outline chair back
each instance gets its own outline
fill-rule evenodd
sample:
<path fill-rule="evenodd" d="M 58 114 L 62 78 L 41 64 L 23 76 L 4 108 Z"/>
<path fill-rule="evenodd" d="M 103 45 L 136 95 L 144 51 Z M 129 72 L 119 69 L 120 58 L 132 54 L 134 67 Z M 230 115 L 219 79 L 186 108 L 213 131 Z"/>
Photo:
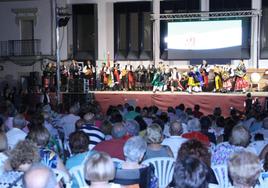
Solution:
<path fill-rule="evenodd" d="M 155 169 L 154 170 L 155 175 L 158 179 L 158 182 L 159 188 L 166 188 L 171 181 L 172 181 L 174 170 L 174 162 L 175 162 L 174 158 L 166 157 L 158 157 L 154 158 L 148 159 L 142 162 L 142 164 L 148 165 L 151 164 L 153 165 Z"/>
<path fill-rule="evenodd" d="M 225 164 L 223 165 L 215 165 L 211 167 L 213 170 L 215 174 L 220 187 L 223 188 L 228 188 L 229 186 L 228 170 L 227 165 Z"/>
<path fill-rule="evenodd" d="M 73 181 L 72 181 L 74 184 L 74 178 L 80 188 L 83 187 L 87 187 L 87 183 L 85 182 L 84 173 L 84 167 L 83 165 L 79 165 L 79 166 L 72 167 L 69 171 Z"/>

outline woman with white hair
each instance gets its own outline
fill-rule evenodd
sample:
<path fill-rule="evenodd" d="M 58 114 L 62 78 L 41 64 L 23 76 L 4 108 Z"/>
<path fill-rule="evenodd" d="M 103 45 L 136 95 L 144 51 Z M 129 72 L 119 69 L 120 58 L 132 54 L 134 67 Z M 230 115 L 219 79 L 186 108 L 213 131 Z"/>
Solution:
<path fill-rule="evenodd" d="M 232 155 L 228 162 L 228 168 L 229 174 L 231 178 L 233 181 L 233 186 L 236 188 L 250 188 L 255 186 L 256 184 L 261 171 L 261 167 L 260 162 L 258 156 L 250 152 L 245 151 L 241 151 Z"/>
<path fill-rule="evenodd" d="M 216 165 L 227 164 L 227 162 L 230 157 L 233 153 L 245 150 L 255 153 L 257 152 L 253 149 L 255 148 L 248 147 L 248 146 L 250 142 L 250 136 L 249 132 L 245 127 L 241 125 L 238 125 L 233 128 L 228 142 L 224 142 L 220 144 L 217 145 L 212 156 L 212 160 L 211 158 L 212 165 Z"/>
<path fill-rule="evenodd" d="M 85 178 L 89 183 L 90 181 L 90 188 L 111 188 L 122 187 L 119 185 L 109 183 L 109 181 L 114 179 L 115 173 L 115 168 L 112 160 L 110 156 L 107 154 L 103 152 L 98 152 L 89 157 L 85 165 Z"/>
<path fill-rule="evenodd" d="M 115 177 L 114 182 L 123 185 L 139 185 L 139 187 L 151 187 L 150 185 L 154 183 L 153 180 L 151 183 L 151 174 L 153 174 L 153 167 L 151 166 L 146 166 L 140 163 L 142 160 L 147 147 L 147 143 L 146 142 L 142 137 L 138 136 L 134 136 L 129 139 L 128 140 L 125 144 L 123 149 L 124 151 L 125 161 L 121 163 L 116 163 L 117 168 Z"/>
<path fill-rule="evenodd" d="M 169 146 L 161 145 L 161 144 L 163 140 L 163 132 L 161 127 L 160 126 L 160 125 L 154 123 L 154 124 L 151 125 L 147 127 L 146 134 L 146 140 L 148 145 L 147 148 L 144 158 L 144 160 L 156 157 L 173 157 L 173 154 Z"/>

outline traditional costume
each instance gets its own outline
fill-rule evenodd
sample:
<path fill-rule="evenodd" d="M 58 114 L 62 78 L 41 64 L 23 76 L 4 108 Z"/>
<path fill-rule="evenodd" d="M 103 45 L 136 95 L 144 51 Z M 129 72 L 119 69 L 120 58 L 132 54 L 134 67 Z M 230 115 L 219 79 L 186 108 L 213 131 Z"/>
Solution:
<path fill-rule="evenodd" d="M 154 65 L 152 64 L 150 64 L 147 69 L 147 90 L 152 90 L 152 83 L 154 76 L 155 72 L 156 74 L 156 69 Z"/>
<path fill-rule="evenodd" d="M 215 78 L 214 76 L 215 86 L 214 91 L 217 92 L 222 91 L 222 86 L 223 88 L 222 83 L 222 77 L 221 72 L 222 74 L 222 70 L 219 66 L 215 66 L 214 68 L 214 72 Z"/>
<path fill-rule="evenodd" d="M 240 62 L 235 71 L 235 85 L 234 90 L 237 91 L 241 91 L 246 92 L 247 89 L 248 91 L 249 85 L 249 84 L 247 80 L 246 79 L 246 68 L 243 61 L 240 61 Z"/>
<path fill-rule="evenodd" d="M 135 71 L 137 80 L 135 81 L 137 81 L 136 84 L 136 89 L 141 90 L 145 90 L 146 86 L 146 83 L 147 71 L 144 66 L 143 64 L 140 64 Z"/>
<path fill-rule="evenodd" d="M 160 69 L 158 69 L 154 75 L 154 77 L 152 81 L 153 90 L 154 94 L 157 90 L 162 91 L 163 91 L 164 82 L 164 78 L 162 73 Z"/>
<path fill-rule="evenodd" d="M 203 78 L 203 89 L 207 90 L 209 85 L 209 77 L 208 79 L 209 71 L 209 67 L 207 61 L 203 60 L 203 62 L 200 67 L 199 70 Z"/>
<path fill-rule="evenodd" d="M 132 65 L 127 65 L 127 72 L 128 86 L 128 90 L 135 90 L 135 78 Z"/>

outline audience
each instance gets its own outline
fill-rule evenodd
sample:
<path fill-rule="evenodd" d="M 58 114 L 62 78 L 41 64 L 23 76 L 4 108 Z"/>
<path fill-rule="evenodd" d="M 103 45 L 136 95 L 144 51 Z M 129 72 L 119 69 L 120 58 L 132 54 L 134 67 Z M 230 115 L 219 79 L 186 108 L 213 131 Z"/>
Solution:
<path fill-rule="evenodd" d="M 173 154 L 169 146 L 163 145 L 161 145 L 163 138 L 162 128 L 157 124 L 153 124 L 149 126 L 148 125 L 146 132 L 146 140 L 148 145 L 147 148 L 144 158 L 144 160 L 157 157 L 173 157 Z"/>
<path fill-rule="evenodd" d="M 103 132 L 99 128 L 95 126 L 95 115 L 93 113 L 89 112 L 85 114 L 84 113 L 83 119 L 85 124 L 84 124 L 77 129 L 84 132 L 85 132 L 89 138 L 90 142 L 89 147 L 90 149 L 94 148 L 97 144 L 104 140 L 105 140 L 105 136 Z"/>
<path fill-rule="evenodd" d="M 106 140 L 101 142 L 94 147 L 93 150 L 98 151 L 102 151 L 107 153 L 113 158 L 117 158 L 123 160 L 124 160 L 123 147 L 129 136 L 127 136 L 127 131 L 123 124 L 124 123 L 117 123 L 113 125 L 112 132 L 112 137 L 114 137 L 110 140 Z"/>
<path fill-rule="evenodd" d="M 24 188 L 58 188 L 60 187 L 58 183 L 57 182 L 56 176 L 52 170 L 46 166 L 45 166 L 41 164 L 34 164 L 26 171 L 23 177 L 23 184 Z"/>
<path fill-rule="evenodd" d="M 125 186 L 148 187 L 157 186 L 157 180 L 154 175 L 153 167 L 140 164 L 144 160 L 156 157 L 175 157 L 176 161 L 173 183 L 175 187 L 182 187 L 205 188 L 218 183 L 212 168 L 215 170 L 216 165 L 228 166 L 230 182 L 233 182 L 233 187 L 244 188 L 256 186 L 258 176 L 266 178 L 267 172 L 260 174 L 260 161 L 255 154 L 260 154 L 259 158 L 264 161 L 264 170 L 267 171 L 268 157 L 268 147 L 266 139 L 266 135 L 268 124 L 267 113 L 258 111 L 254 107 L 251 111 L 240 112 L 236 109 L 232 109 L 229 117 L 222 117 L 220 107 L 215 108 L 214 112 L 205 116 L 200 110 L 200 106 L 196 105 L 191 107 L 181 104 L 174 109 L 171 105 L 166 112 L 156 106 L 140 107 L 135 108 L 129 104 L 110 106 L 106 115 L 102 114 L 99 105 L 93 101 L 80 105 L 76 103 L 69 108 L 69 113 L 63 114 L 52 111 L 50 105 L 38 104 L 34 106 L 27 104 L 21 104 L 24 108 L 18 109 L 10 102 L 0 103 L 0 187 L 4 177 L 7 178 L 11 177 L 11 173 L 19 173 L 14 177 L 23 182 L 25 188 L 40 187 L 58 187 L 51 169 L 59 170 L 68 175 L 67 169 L 80 165 L 85 166 L 85 175 L 90 187 L 112 187 L 120 185 L 108 183 L 112 181 Z M 71 154 L 66 153 L 69 144 Z M 46 167 L 39 164 L 32 165 L 39 162 L 46 165 Z M 62 105 L 68 109 L 69 103 Z M 27 125 L 26 117 L 31 123 Z M 67 112 L 63 108 L 60 112 Z M 115 161 L 113 166 L 111 158 Z"/>
<path fill-rule="evenodd" d="M 232 130 L 231 135 L 229 139 L 229 142 L 224 142 L 217 145 L 213 154 L 212 155 L 212 164 L 214 165 L 227 164 L 227 162 L 230 156 L 234 153 L 242 150 L 246 150 L 251 151 L 254 153 L 256 153 L 257 152 L 253 149 L 255 148 L 248 147 L 250 140 L 250 135 L 247 129 L 245 128 L 241 125 L 236 125 Z"/>
<path fill-rule="evenodd" d="M 191 156 L 189 156 L 181 160 L 177 160 L 175 166 L 174 171 L 174 175 L 173 177 L 175 181 L 175 188 L 208 188 L 208 184 L 206 176 L 207 176 L 207 168 L 205 164 L 203 162 L 196 158 Z"/>
<path fill-rule="evenodd" d="M 146 151 L 147 147 L 146 141 L 142 138 L 138 136 L 135 136 L 131 138 L 125 143 L 123 150 L 124 150 L 125 161 L 117 165 L 116 173 L 115 177 L 114 182 L 123 185 L 139 185 L 139 187 L 151 187 L 149 186 L 155 182 L 151 182 L 151 180 L 154 181 L 154 179 L 151 179 L 151 174 L 153 173 L 153 169 L 152 166 L 147 166 L 140 164 Z"/>
<path fill-rule="evenodd" d="M 6 134 L 8 142 L 8 145 L 9 149 L 13 149 L 17 143 L 21 140 L 24 140 L 27 135 L 22 129 L 26 126 L 26 122 L 25 118 L 22 115 L 18 114 L 20 115 L 16 115 L 13 119 L 13 126 Z"/>
<path fill-rule="evenodd" d="M 161 144 L 164 145 L 169 146 L 171 148 L 173 155 L 175 159 L 177 158 L 178 150 L 179 150 L 182 143 L 183 143 L 188 140 L 186 139 L 181 137 L 181 135 L 183 132 L 182 126 L 180 122 L 178 121 L 173 121 L 175 122 L 171 122 L 169 130 L 171 136 L 167 138 L 164 139 Z"/>
<path fill-rule="evenodd" d="M 250 188 L 255 186 L 256 184 L 261 171 L 261 167 L 260 162 L 257 156 L 254 154 L 250 152 L 244 151 L 239 151 L 241 152 L 236 153 L 232 156 L 230 158 L 228 162 L 228 169 L 230 176 L 233 181 L 233 187 L 238 188 Z"/>
<path fill-rule="evenodd" d="M 116 184 L 110 184 L 109 181 L 114 179 L 115 175 L 115 168 L 113 162 L 111 158 L 108 154 L 102 152 L 98 152 L 94 154 L 93 154 L 87 161 L 85 165 L 85 179 L 90 182 L 90 188 L 113 188 L 115 187 L 114 185 Z M 120 187 L 119 185 L 116 187 Z"/>

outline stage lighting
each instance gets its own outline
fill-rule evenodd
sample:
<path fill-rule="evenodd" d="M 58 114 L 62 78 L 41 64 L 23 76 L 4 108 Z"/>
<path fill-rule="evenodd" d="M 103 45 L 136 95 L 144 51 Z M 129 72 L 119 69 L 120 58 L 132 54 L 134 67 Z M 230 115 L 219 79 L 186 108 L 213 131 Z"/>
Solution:
<path fill-rule="evenodd" d="M 58 21 L 58 27 L 63 27 L 67 25 L 70 18 L 71 17 L 61 17 L 63 18 L 59 18 Z"/>

